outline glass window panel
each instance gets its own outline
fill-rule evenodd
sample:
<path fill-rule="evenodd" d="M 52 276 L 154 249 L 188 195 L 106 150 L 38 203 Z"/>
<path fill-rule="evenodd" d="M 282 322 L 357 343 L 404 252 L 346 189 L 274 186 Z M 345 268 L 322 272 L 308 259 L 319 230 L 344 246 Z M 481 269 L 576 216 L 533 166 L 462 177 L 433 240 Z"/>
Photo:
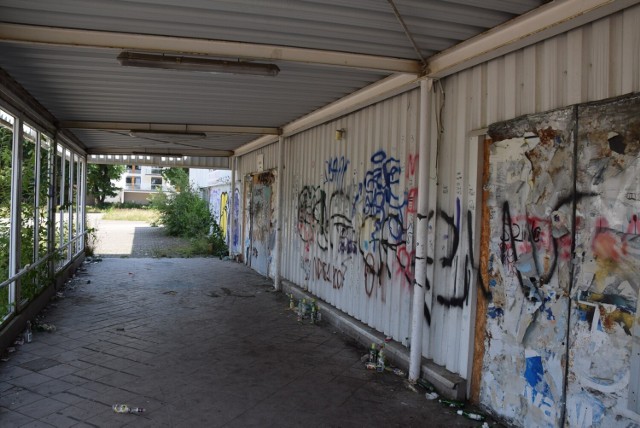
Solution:
<path fill-rule="evenodd" d="M 11 183 L 12 167 L 12 154 L 13 128 L 14 120 L 12 116 L 0 109 L 0 282 L 5 281 L 9 277 L 10 218 Z M 0 289 L 0 320 L 4 319 L 10 312 L 11 308 L 9 292 L 9 287 L 5 286 Z"/>
<path fill-rule="evenodd" d="M 37 160 L 38 154 L 36 142 L 31 133 L 33 129 L 25 125 L 22 144 L 22 159 L 21 170 L 22 184 L 20 204 L 20 252 L 19 265 L 21 269 L 34 263 L 36 250 L 35 246 L 36 228 L 36 220 L 37 215 L 36 206 L 37 180 Z M 30 300 L 36 295 L 39 288 L 36 273 L 32 270 L 20 279 L 20 295 L 22 300 Z"/>

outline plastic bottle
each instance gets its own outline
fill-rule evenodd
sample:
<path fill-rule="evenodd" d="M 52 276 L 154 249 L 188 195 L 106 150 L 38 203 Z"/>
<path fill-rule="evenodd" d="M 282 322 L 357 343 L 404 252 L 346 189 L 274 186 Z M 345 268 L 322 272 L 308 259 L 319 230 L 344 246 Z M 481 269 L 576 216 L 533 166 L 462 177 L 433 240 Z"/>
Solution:
<path fill-rule="evenodd" d="M 145 411 L 145 409 L 144 408 L 134 407 L 130 407 L 126 404 L 113 404 L 112 409 L 117 413 L 141 413 Z"/>
<path fill-rule="evenodd" d="M 444 399 L 440 399 L 439 402 L 444 405 L 448 407 L 455 407 L 460 408 L 464 407 L 464 403 L 459 401 L 453 400 Z"/>
<path fill-rule="evenodd" d="M 289 308 L 290 310 L 294 310 L 295 306 L 294 297 L 292 292 L 289 296 L 290 298 L 289 304 Z"/>
<path fill-rule="evenodd" d="M 368 361 L 375 364 L 377 361 L 377 355 L 378 353 L 377 348 L 375 343 L 372 343 L 369 352 L 369 357 Z"/>
<path fill-rule="evenodd" d="M 458 415 L 463 416 L 469 419 L 478 421 L 482 421 L 486 418 L 483 415 L 462 410 L 458 410 L 457 413 Z"/>
<path fill-rule="evenodd" d="M 315 323 L 317 319 L 317 308 L 315 303 L 315 299 L 311 301 L 310 322 L 311 324 L 315 324 Z"/>
<path fill-rule="evenodd" d="M 380 349 L 379 353 L 378 351 L 377 362 L 377 371 L 379 372 L 383 372 L 385 368 L 385 358 L 383 349 Z"/>
<path fill-rule="evenodd" d="M 26 325 L 26 329 L 25 333 L 24 338 L 27 343 L 31 343 L 32 341 L 32 334 L 31 321 L 27 321 Z"/>

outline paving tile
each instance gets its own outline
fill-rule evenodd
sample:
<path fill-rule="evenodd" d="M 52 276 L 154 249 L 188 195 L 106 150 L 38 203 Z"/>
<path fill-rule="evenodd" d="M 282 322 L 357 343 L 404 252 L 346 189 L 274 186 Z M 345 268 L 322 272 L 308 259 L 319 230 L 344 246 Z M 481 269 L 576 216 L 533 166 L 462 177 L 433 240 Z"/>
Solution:
<path fill-rule="evenodd" d="M 48 358 L 38 358 L 22 364 L 21 363 L 20 367 L 29 370 L 37 372 L 56 366 L 60 364 L 60 362 L 56 360 Z"/>
<path fill-rule="evenodd" d="M 49 368 L 41 370 L 40 373 L 41 374 L 48 376 L 52 378 L 60 378 L 74 373 L 79 370 L 78 368 L 64 363 L 59 363 L 59 364 Z"/>
<path fill-rule="evenodd" d="M 48 423 L 53 426 L 57 428 L 65 428 L 72 427 L 78 424 L 79 421 L 57 413 L 53 413 L 41 419 L 42 422 Z"/>
<path fill-rule="evenodd" d="M 40 384 L 31 388 L 32 391 L 45 396 L 52 396 L 70 389 L 75 386 L 73 384 L 57 379 L 53 379 L 53 380 Z"/>
<path fill-rule="evenodd" d="M 69 405 L 50 398 L 45 398 L 23 406 L 21 406 L 14 410 L 35 419 L 40 419 L 48 415 L 56 412 L 63 409 Z"/>
<path fill-rule="evenodd" d="M 33 421 L 31 422 L 21 426 L 20 428 L 51 428 L 55 426 L 42 421 Z"/>
<path fill-rule="evenodd" d="M 6 408 L 0 407 L 0 422 L 2 422 L 2 426 L 11 427 L 17 427 L 34 421 L 34 419 L 17 412 L 10 410 Z"/>
<path fill-rule="evenodd" d="M 45 382 L 52 380 L 52 378 L 43 375 L 38 373 L 31 372 L 27 374 L 10 380 L 9 382 L 17 386 L 26 388 L 30 388 L 38 385 Z"/>
<path fill-rule="evenodd" d="M 39 400 L 45 398 L 39 394 L 35 393 L 23 388 L 19 387 L 15 387 L 4 392 L 0 397 L 0 407 L 3 407 L 12 410 Z"/>

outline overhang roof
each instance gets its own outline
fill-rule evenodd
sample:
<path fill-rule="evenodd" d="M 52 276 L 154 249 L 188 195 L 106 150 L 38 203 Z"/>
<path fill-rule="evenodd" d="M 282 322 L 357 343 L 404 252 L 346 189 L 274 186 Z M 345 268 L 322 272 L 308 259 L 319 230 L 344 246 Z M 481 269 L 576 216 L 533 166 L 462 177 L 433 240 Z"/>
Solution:
<path fill-rule="evenodd" d="M 287 124 L 369 85 L 407 72 L 416 79 L 425 72 L 422 61 L 546 3 L 542 0 L 267 0 L 131 0 L 127 1 L 77 0 L 35 1 L 0 0 L 0 67 L 31 94 L 57 119 L 59 126 L 72 132 L 89 154 L 144 152 L 194 156 L 227 156 L 262 135 L 277 135 Z M 122 67 L 116 58 L 124 50 L 194 54 L 234 60 L 252 60 L 274 63 L 281 69 L 279 76 L 271 77 Z M 403 22 L 419 49 L 420 57 L 403 29 Z M 179 136 L 183 132 L 194 131 L 195 135 Z M 162 136 L 162 130 L 177 134 Z"/>

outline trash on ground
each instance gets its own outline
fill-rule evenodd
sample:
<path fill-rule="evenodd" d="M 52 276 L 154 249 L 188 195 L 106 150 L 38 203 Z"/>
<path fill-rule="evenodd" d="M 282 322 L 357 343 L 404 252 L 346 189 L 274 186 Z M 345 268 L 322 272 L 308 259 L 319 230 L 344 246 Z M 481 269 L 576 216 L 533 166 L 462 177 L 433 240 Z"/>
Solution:
<path fill-rule="evenodd" d="M 87 282 L 87 284 L 91 284 L 91 280 L 87 280 L 86 284 Z"/>
<path fill-rule="evenodd" d="M 20 346 L 24 345 L 24 339 L 21 337 L 20 337 L 16 339 L 13 344 L 15 345 L 19 345 Z"/>
<path fill-rule="evenodd" d="M 121 328 L 116 328 L 117 331 L 125 331 L 125 328 L 123 327 L 119 327 Z"/>
<path fill-rule="evenodd" d="M 489 424 L 486 422 L 485 421 L 481 427 L 482 428 L 490 428 Z"/>
<path fill-rule="evenodd" d="M 316 324 L 320 322 L 322 317 L 317 304 L 316 299 L 311 299 L 308 303 L 306 298 L 302 298 L 304 299 L 299 300 L 297 307 L 297 321 L 302 322 L 307 319 L 309 320 L 310 324 Z M 290 296 L 290 308 L 293 302 L 293 293 Z"/>
<path fill-rule="evenodd" d="M 438 398 L 439 396 L 439 394 L 435 392 L 428 392 L 425 394 L 425 398 L 429 400 L 434 400 Z"/>
<path fill-rule="evenodd" d="M 418 392 L 414 385 L 410 382 L 408 380 L 404 382 L 404 386 L 411 391 L 416 393 Z"/>
<path fill-rule="evenodd" d="M 419 385 L 425 389 L 430 392 L 432 392 L 435 390 L 434 386 L 427 381 L 421 378 L 420 378 L 416 381 L 418 385 Z"/>
<path fill-rule="evenodd" d="M 63 293 L 63 292 L 60 291 L 56 293 L 56 298 L 61 299 L 65 297 Z"/>
<path fill-rule="evenodd" d="M 369 354 L 364 354 L 360 359 L 361 362 L 364 363 L 369 362 Z"/>
<path fill-rule="evenodd" d="M 12 353 L 16 351 L 16 348 L 14 347 L 8 347 L 7 350 L 8 353 Z"/>
<path fill-rule="evenodd" d="M 24 333 L 24 339 L 27 343 L 31 343 L 32 341 L 32 332 L 31 321 L 28 320 L 26 324 L 26 329 Z"/>
<path fill-rule="evenodd" d="M 406 376 L 406 374 L 402 369 L 395 367 L 385 367 L 385 370 L 390 372 L 394 374 L 395 375 L 402 377 Z"/>
<path fill-rule="evenodd" d="M 57 330 L 56 329 L 55 325 L 48 323 L 41 323 L 36 325 L 36 329 L 39 331 L 53 332 Z"/>
<path fill-rule="evenodd" d="M 365 365 L 366 369 L 371 370 L 375 370 L 377 369 L 377 365 L 376 363 L 368 362 Z"/>
<path fill-rule="evenodd" d="M 126 404 L 113 404 L 112 409 L 117 413 L 141 413 L 145 411 L 145 409 L 140 407 L 131 407 Z"/>
<path fill-rule="evenodd" d="M 458 410 L 457 413 L 458 415 L 463 416 L 469 419 L 478 421 L 482 421 L 486 418 L 482 415 L 477 413 L 469 412 L 462 410 Z"/>
<path fill-rule="evenodd" d="M 173 290 L 169 290 L 169 291 L 164 292 L 161 294 L 170 295 L 176 295 L 177 293 L 177 292 Z"/>
<path fill-rule="evenodd" d="M 390 336 L 386 336 L 385 338 L 385 342 L 388 343 L 392 341 L 392 337 Z"/>
<path fill-rule="evenodd" d="M 456 408 L 460 408 L 464 407 L 465 404 L 462 402 L 454 400 L 442 399 L 440 399 L 439 402 L 445 406 L 448 407 Z"/>

